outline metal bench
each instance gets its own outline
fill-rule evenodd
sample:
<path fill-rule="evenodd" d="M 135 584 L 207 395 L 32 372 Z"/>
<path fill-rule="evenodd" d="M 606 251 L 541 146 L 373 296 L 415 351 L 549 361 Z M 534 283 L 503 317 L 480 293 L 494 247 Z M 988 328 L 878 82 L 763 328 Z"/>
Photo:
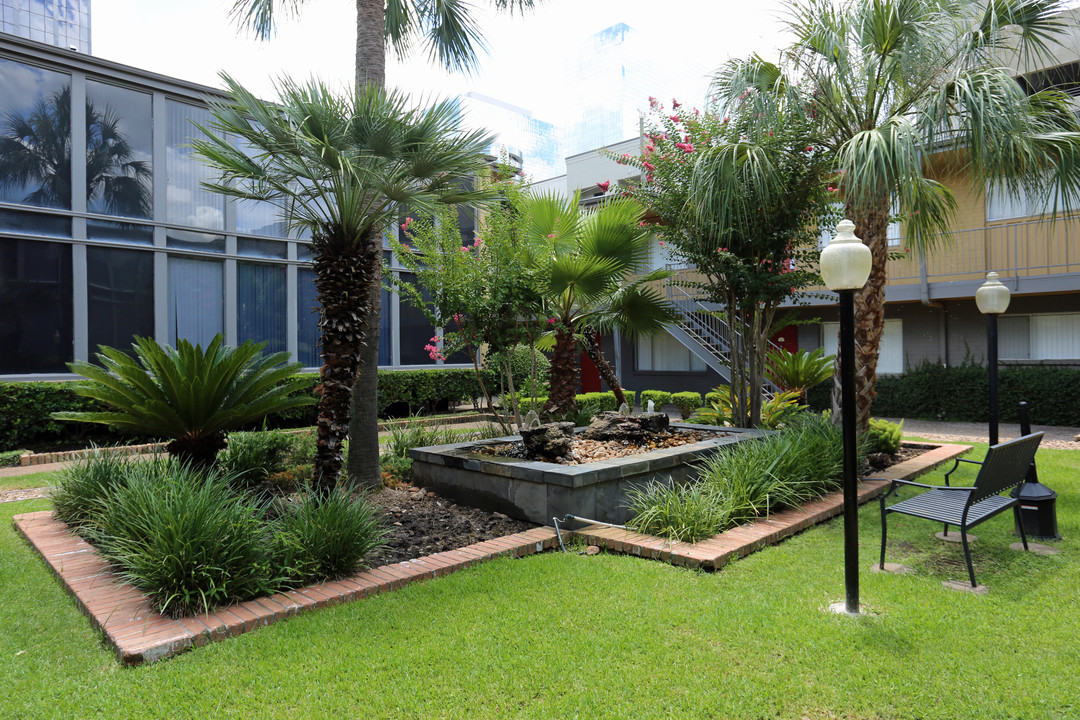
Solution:
<path fill-rule="evenodd" d="M 887 517 L 889 513 L 897 513 L 930 520 L 959 528 L 969 575 L 972 587 L 977 587 L 967 536 L 967 530 L 1011 507 L 1016 515 L 1019 499 L 1000 495 L 1001 493 L 1021 484 L 1024 480 L 1043 436 L 1041 432 L 991 446 L 982 462 L 973 487 L 939 486 L 929 485 L 906 480 L 892 480 L 888 491 L 880 497 L 882 531 L 880 565 L 884 570 L 886 545 Z M 885 500 L 902 486 L 925 488 L 929 491 L 886 507 Z M 1017 518 L 1016 525 L 1020 530 L 1024 550 L 1029 549 L 1022 524 Z"/>

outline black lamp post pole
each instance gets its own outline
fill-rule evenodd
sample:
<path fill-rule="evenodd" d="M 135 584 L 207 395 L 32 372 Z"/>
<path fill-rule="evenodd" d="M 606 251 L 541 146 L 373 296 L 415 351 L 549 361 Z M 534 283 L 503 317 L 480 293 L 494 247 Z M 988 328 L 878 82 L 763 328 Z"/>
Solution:
<path fill-rule="evenodd" d="M 998 314 L 994 313 L 987 313 L 988 355 L 989 387 L 989 445 L 996 445 L 999 441 L 998 416 L 998 348 L 997 325 Z"/>
<path fill-rule="evenodd" d="M 841 399 L 843 451 L 844 535 L 845 559 L 845 585 L 846 589 L 845 608 L 847 613 L 856 615 L 859 611 L 858 531 L 857 480 L 856 476 L 857 452 L 855 383 L 854 290 L 839 290 L 840 323 Z"/>

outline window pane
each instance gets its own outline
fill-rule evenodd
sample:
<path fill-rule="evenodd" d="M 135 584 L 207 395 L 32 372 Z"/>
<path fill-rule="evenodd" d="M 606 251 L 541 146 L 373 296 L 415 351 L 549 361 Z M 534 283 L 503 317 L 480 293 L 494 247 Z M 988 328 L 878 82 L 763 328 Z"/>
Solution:
<path fill-rule="evenodd" d="M 238 238 L 237 243 L 237 254 L 244 256 L 283 259 L 287 258 L 287 243 L 269 240 L 259 240 L 244 238 Z"/>
<path fill-rule="evenodd" d="M 191 342 L 205 346 L 219 333 L 223 333 L 224 306 L 223 301 L 223 263 L 219 261 L 174 257 L 168 259 L 169 271 L 169 282 L 168 335 L 170 344 L 175 346 L 178 339 L 186 339 Z"/>
<path fill-rule="evenodd" d="M 1032 329 L 1032 342 L 1031 355 L 1033 359 L 1059 360 L 1064 359 L 1080 359 L 1080 313 L 1065 314 L 1037 315 L 1031 317 Z"/>
<path fill-rule="evenodd" d="M 423 346 L 431 344 L 431 338 L 435 335 L 435 331 L 422 312 L 402 297 L 399 304 L 400 310 L 400 364 L 405 365 L 431 365 L 435 363 Z M 410 273 L 402 273 L 403 279 L 410 282 L 415 282 L 414 276 Z M 422 296 L 426 299 L 431 296 L 426 289 L 421 289 Z"/>
<path fill-rule="evenodd" d="M 61 372 L 66 371 L 65 363 L 73 360 L 72 323 L 72 271 L 70 246 L 60 244 L 0 238 L 0 306 L 5 310 L 0 315 L 0 373 Z"/>
<path fill-rule="evenodd" d="M 705 363 L 681 343 L 665 331 L 650 337 L 639 336 L 637 340 L 637 369 L 644 371 L 683 372 L 701 372 L 705 370 Z"/>
<path fill-rule="evenodd" d="M 63 74 L 0 58 L 0 201 L 67 209 L 71 208 L 71 153 L 70 149 L 71 117 L 70 76 Z"/>
<path fill-rule="evenodd" d="M 71 237 L 71 219 L 66 217 L 42 213 L 28 212 L 16 210 L 0 209 L 0 231 L 39 236 L 69 238 Z"/>
<path fill-rule="evenodd" d="M 286 313 L 287 291 L 285 266 L 239 262 L 237 266 L 238 298 L 237 304 L 238 320 L 238 342 L 242 343 L 248 340 L 267 343 L 263 353 L 286 351 Z"/>
<path fill-rule="evenodd" d="M 87 233 L 88 239 L 118 242 L 149 246 L 154 244 L 153 229 L 151 226 L 132 223 L 116 222 L 92 219 L 87 218 Z"/>
<path fill-rule="evenodd" d="M 87 247 L 89 338 L 91 354 L 102 344 L 128 351 L 135 336 L 154 336 L 153 271 L 153 252 L 95 247 Z"/>
<path fill-rule="evenodd" d="M 225 236 L 171 229 L 167 229 L 167 247 L 178 249 L 187 249 L 205 252 L 221 253 L 225 252 Z"/>
<path fill-rule="evenodd" d="M 902 319 L 886 320 L 879 351 L 878 373 L 898 374 L 904 372 Z M 835 322 L 822 322 L 822 326 L 824 355 L 839 355 L 837 351 L 839 323 Z"/>
<path fill-rule="evenodd" d="M 298 318 L 298 360 L 306 367 L 317 367 L 321 365 L 321 360 L 319 352 L 318 310 L 319 306 L 315 284 L 315 275 L 314 270 L 305 268 L 298 268 L 298 275 L 297 312 Z"/>
<path fill-rule="evenodd" d="M 197 160 L 189 146 L 193 137 L 206 137 L 196 128 L 194 122 L 208 128 L 212 120 L 209 110 L 174 101 L 166 101 L 166 166 L 168 181 L 167 190 L 168 202 L 167 218 L 170 223 L 220 230 L 224 229 L 223 196 L 202 188 L 200 183 L 216 180 L 215 176 L 208 166 Z"/>
<path fill-rule="evenodd" d="M 88 209 L 92 212 L 138 218 L 152 218 L 152 95 L 93 81 L 87 81 L 87 151 L 86 164 Z"/>

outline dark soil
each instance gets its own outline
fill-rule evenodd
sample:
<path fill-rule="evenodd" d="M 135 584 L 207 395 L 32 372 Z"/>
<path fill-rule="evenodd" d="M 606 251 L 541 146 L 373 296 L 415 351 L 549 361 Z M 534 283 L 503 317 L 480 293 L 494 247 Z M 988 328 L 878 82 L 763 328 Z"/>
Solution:
<path fill-rule="evenodd" d="M 903 443 L 898 453 L 894 454 L 880 453 L 871 455 L 866 458 L 871 472 L 883 470 L 887 468 L 918 456 L 937 445 L 932 445 L 916 443 Z"/>
<path fill-rule="evenodd" d="M 372 501 L 382 509 L 389 534 L 386 540 L 387 547 L 369 557 L 369 564 L 374 567 L 454 549 L 534 528 L 535 524 L 512 519 L 501 513 L 493 513 L 457 504 L 421 488 L 404 485 L 398 488 L 386 488 L 371 497 Z"/>

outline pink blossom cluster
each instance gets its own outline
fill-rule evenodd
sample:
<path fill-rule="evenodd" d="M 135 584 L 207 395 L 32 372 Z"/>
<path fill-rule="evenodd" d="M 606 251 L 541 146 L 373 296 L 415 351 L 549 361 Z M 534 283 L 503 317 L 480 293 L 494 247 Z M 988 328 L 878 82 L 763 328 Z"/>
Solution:
<path fill-rule="evenodd" d="M 446 357 L 435 343 L 438 343 L 440 339 L 438 336 L 434 336 L 430 340 L 428 344 L 424 346 L 424 349 L 428 351 L 429 357 L 433 360 L 441 360 L 445 361 Z"/>

